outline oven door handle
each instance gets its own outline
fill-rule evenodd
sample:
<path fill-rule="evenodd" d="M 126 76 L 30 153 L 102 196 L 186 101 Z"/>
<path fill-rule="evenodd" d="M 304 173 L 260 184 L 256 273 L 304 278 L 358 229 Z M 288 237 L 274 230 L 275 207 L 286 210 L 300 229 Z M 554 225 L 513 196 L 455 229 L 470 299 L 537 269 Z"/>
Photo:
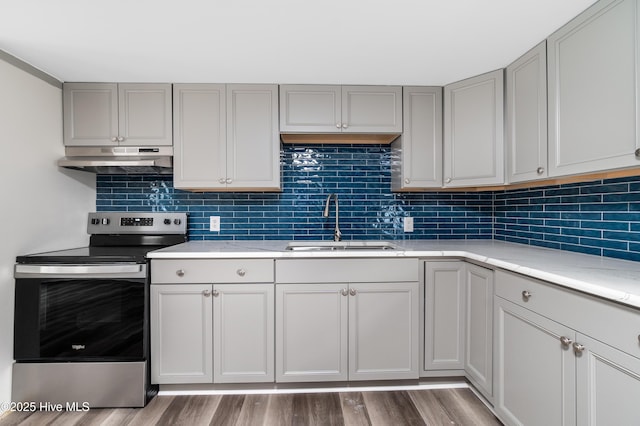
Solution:
<path fill-rule="evenodd" d="M 58 275 L 96 275 L 98 276 L 116 274 L 141 273 L 143 265 L 139 264 L 98 265 L 35 265 L 19 264 L 15 266 L 15 274 Z"/>

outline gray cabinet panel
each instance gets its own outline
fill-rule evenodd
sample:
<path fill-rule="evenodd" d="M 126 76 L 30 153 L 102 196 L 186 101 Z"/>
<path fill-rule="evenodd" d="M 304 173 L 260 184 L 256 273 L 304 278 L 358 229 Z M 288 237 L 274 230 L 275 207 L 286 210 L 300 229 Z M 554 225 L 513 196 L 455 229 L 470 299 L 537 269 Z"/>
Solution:
<path fill-rule="evenodd" d="M 465 355 L 465 361 L 464 368 L 467 375 L 477 388 L 490 400 L 493 394 L 493 305 L 494 283 L 492 270 L 471 264 L 466 264 L 466 298 Z"/>
<path fill-rule="evenodd" d="M 348 295 L 343 295 L 343 290 L 347 292 L 348 284 L 276 284 L 276 382 L 346 381 L 348 377 Z"/>
<path fill-rule="evenodd" d="M 280 132 L 308 132 L 327 133 L 341 131 L 341 86 L 311 85 L 280 85 Z"/>
<path fill-rule="evenodd" d="M 503 114 L 503 70 L 498 70 L 445 86 L 444 91 L 444 181 L 445 187 L 453 187 L 498 184 L 504 183 Z"/>
<path fill-rule="evenodd" d="M 274 382 L 274 284 L 219 284 L 214 286 L 213 301 L 214 323 L 213 336 L 214 383 L 223 383 Z"/>
<path fill-rule="evenodd" d="M 640 400 L 640 359 L 628 355 L 587 336 L 578 334 L 577 341 L 585 347 L 584 351 L 577 359 L 577 425 L 635 425 L 640 424 L 640 412 L 636 403 Z"/>
<path fill-rule="evenodd" d="M 68 146 L 105 146 L 112 145 L 117 146 L 118 126 L 118 84 L 98 83 L 94 84 L 76 83 L 66 83 L 63 87 L 64 133 L 64 144 Z"/>
<path fill-rule="evenodd" d="M 442 187 L 442 87 L 403 87 L 403 115 L 404 131 L 402 135 L 392 143 L 392 191 Z"/>
<path fill-rule="evenodd" d="M 547 177 L 547 75 L 546 42 L 542 42 L 506 68 L 506 127 L 508 182 L 514 182 L 528 181 Z"/>
<path fill-rule="evenodd" d="M 397 282 L 389 284 L 372 283 L 368 284 L 351 284 L 349 300 L 349 380 L 418 379 L 418 282 L 408 283 Z"/>
<path fill-rule="evenodd" d="M 342 86 L 342 126 L 343 132 L 352 133 L 402 133 L 402 88 L 391 86 Z"/>
<path fill-rule="evenodd" d="M 170 84 L 118 84 L 119 117 L 119 136 L 124 140 L 119 144 L 136 146 L 155 145 L 172 145 L 172 90 Z"/>
<path fill-rule="evenodd" d="M 495 296 L 495 355 L 497 359 L 495 377 L 496 388 L 495 409 L 502 420 L 509 425 L 574 425 L 576 420 L 575 397 L 576 376 L 574 355 L 569 345 L 563 345 L 559 339 L 563 336 L 575 341 L 575 332 L 571 329 L 534 313 L 501 298 Z"/>
<path fill-rule="evenodd" d="M 433 261 L 425 263 L 425 337 L 424 342 L 425 370 L 462 370 L 464 366 L 464 349 L 465 339 L 464 335 L 465 315 L 465 263 L 458 261 Z"/>
<path fill-rule="evenodd" d="M 595 4 L 548 38 L 549 118 L 549 175 L 554 176 L 584 173 L 616 168 L 636 166 L 640 164 L 633 152 L 639 147 L 638 132 L 638 61 L 639 50 L 638 35 L 639 9 L 637 0 L 603 0 Z"/>
<path fill-rule="evenodd" d="M 212 285 L 188 284 L 151 286 L 150 324 L 151 328 L 151 382 L 159 384 L 184 383 L 209 383 L 213 382 L 212 325 L 212 299 L 205 294 L 211 294 Z"/>

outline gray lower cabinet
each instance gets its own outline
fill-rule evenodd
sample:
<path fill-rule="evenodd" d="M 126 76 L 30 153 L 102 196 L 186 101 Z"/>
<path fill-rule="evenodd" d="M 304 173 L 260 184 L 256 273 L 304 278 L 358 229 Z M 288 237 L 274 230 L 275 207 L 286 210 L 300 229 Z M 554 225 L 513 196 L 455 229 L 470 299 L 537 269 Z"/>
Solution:
<path fill-rule="evenodd" d="M 327 381 L 402 379 L 418 378 L 418 282 L 390 282 L 386 283 L 328 283 L 276 284 L 276 382 L 304 382 Z"/>
<path fill-rule="evenodd" d="M 213 323 L 211 293 L 212 286 L 205 284 L 177 284 L 173 285 L 151 285 L 150 319 L 151 337 L 151 383 L 163 384 L 186 383 L 213 383 L 213 360 L 212 331 Z"/>
<path fill-rule="evenodd" d="M 464 363 L 464 368 L 467 378 L 491 401 L 493 393 L 493 317 L 494 271 L 489 269 L 472 264 L 466 264 L 465 295 L 465 339 L 464 346 L 465 350 Z"/>
<path fill-rule="evenodd" d="M 640 314 L 638 310 L 615 304 L 515 274 L 497 271 L 495 277 L 494 320 L 495 394 L 495 410 L 502 421 L 509 425 L 559 424 L 566 425 L 640 425 L 640 412 L 632 401 L 640 401 L 640 347 L 638 340 Z"/>
<path fill-rule="evenodd" d="M 273 284 L 164 284 L 151 286 L 151 369 L 152 383 L 163 384 L 272 382 L 274 378 L 273 358 L 274 348 L 274 299 Z"/>

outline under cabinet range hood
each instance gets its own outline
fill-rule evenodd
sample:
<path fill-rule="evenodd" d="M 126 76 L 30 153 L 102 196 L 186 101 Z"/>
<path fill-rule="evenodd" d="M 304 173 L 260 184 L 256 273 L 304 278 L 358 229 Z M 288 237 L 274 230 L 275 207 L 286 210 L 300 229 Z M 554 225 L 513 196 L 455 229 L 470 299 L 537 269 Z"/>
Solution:
<path fill-rule="evenodd" d="M 172 146 L 154 147 L 127 147 L 120 146 L 116 147 L 65 147 L 66 156 L 58 161 L 58 166 L 100 174 L 169 174 L 173 173 L 172 164 L 173 150 Z"/>

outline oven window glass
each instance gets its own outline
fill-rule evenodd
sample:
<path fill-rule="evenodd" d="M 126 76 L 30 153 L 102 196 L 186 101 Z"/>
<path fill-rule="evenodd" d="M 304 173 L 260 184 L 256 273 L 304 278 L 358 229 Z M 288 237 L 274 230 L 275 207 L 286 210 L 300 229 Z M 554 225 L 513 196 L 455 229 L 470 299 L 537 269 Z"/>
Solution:
<path fill-rule="evenodd" d="M 139 359 L 143 357 L 144 296 L 144 283 L 119 280 L 74 279 L 69 281 L 49 281 L 40 283 L 40 356 L 46 358 L 124 358 Z"/>

